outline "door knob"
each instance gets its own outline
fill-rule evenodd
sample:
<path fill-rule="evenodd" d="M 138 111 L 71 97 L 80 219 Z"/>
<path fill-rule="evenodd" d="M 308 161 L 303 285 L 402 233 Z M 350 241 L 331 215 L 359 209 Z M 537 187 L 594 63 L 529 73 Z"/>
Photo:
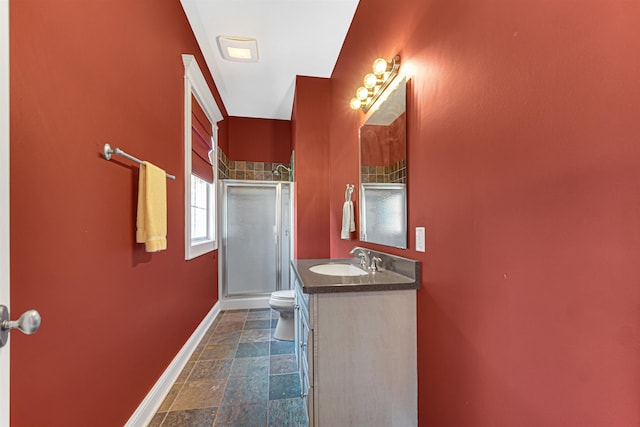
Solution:
<path fill-rule="evenodd" d="M 9 320 L 9 312 L 6 306 L 0 304 L 0 347 L 4 346 L 8 340 L 8 335 L 11 329 L 17 329 L 28 335 L 35 333 L 40 326 L 41 322 L 41 317 L 37 310 L 28 310 L 21 315 L 17 321 L 13 321 Z"/>

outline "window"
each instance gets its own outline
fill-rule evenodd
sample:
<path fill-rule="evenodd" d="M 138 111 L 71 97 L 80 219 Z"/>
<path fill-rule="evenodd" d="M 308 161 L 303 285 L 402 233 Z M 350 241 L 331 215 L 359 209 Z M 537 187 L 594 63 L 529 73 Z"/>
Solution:
<path fill-rule="evenodd" d="M 212 184 L 202 179 L 195 175 L 191 175 L 191 242 L 203 242 L 211 239 L 211 225 L 209 219 L 209 210 Z"/>
<path fill-rule="evenodd" d="M 216 187 L 217 165 L 217 122 L 222 120 L 222 116 L 201 71 L 193 55 L 182 55 L 185 71 L 185 90 L 184 107 L 185 135 L 184 139 L 185 167 L 185 259 L 189 260 L 206 253 L 217 249 L 216 205 L 217 197 Z"/>

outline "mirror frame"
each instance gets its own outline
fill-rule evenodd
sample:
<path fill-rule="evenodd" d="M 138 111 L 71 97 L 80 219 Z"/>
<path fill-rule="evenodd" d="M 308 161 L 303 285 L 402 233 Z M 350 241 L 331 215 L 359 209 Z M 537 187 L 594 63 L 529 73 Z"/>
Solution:
<path fill-rule="evenodd" d="M 408 248 L 408 239 L 407 184 L 407 151 L 406 128 L 406 89 L 407 83 L 405 77 L 398 77 L 397 81 L 388 87 L 375 107 L 360 128 L 358 137 L 359 149 L 359 237 L 360 241 L 395 247 L 404 249 Z M 390 172 L 392 176 L 388 182 L 386 176 L 381 183 L 377 177 L 373 183 L 368 176 L 364 179 L 363 169 L 373 165 L 363 165 L 363 128 L 368 125 L 376 125 L 393 124 L 403 113 L 405 116 L 403 134 L 404 145 L 401 159 L 393 164 L 398 164 L 396 169 Z M 396 192 L 402 188 L 404 192 L 404 197 L 402 209 L 402 218 L 397 218 L 404 233 L 403 239 L 389 240 L 376 241 L 367 236 L 367 222 L 366 214 L 367 204 L 365 200 L 365 185 L 379 189 L 386 187 Z M 388 175 L 389 171 L 383 171 L 383 175 Z M 397 244 L 399 240 L 402 240 L 403 244 Z"/>

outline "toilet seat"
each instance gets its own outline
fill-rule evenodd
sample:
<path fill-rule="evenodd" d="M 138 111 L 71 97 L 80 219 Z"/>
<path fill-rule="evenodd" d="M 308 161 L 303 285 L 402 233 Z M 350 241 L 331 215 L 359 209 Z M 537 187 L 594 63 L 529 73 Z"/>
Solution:
<path fill-rule="evenodd" d="M 271 295 L 271 299 L 275 300 L 284 301 L 293 301 L 295 298 L 295 291 L 293 290 L 280 290 L 282 291 L 277 291 L 272 293 Z"/>
<path fill-rule="evenodd" d="M 272 308 L 282 310 L 292 311 L 295 303 L 295 294 L 293 290 L 284 290 L 282 291 L 277 291 L 272 293 L 269 302 L 269 304 Z"/>

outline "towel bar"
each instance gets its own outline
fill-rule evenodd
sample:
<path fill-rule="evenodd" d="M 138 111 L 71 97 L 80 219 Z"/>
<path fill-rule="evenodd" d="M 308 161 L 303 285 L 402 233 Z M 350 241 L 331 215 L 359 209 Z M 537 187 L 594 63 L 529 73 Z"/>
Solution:
<path fill-rule="evenodd" d="M 112 149 L 108 143 L 103 146 L 102 154 L 106 160 L 110 160 L 113 153 L 114 154 L 119 155 L 129 159 L 135 162 L 140 164 L 144 164 L 144 162 L 135 157 L 130 155 L 123 151 L 119 148 Z M 167 178 L 174 180 L 176 179 L 175 176 L 168 173 L 166 173 Z"/>

